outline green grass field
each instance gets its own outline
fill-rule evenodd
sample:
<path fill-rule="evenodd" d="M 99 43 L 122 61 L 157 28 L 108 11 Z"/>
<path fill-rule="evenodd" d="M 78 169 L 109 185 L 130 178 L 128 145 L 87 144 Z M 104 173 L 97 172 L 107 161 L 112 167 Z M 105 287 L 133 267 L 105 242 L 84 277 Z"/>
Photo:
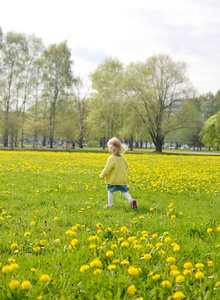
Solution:
<path fill-rule="evenodd" d="M 0 299 L 137 299 L 220 299 L 220 162 L 219 157 L 208 156 L 161 155 L 149 154 L 126 154 L 125 157 L 129 164 L 128 177 L 131 196 L 137 200 L 138 209 L 134 211 L 119 193 L 115 193 L 113 209 L 102 208 L 107 202 L 107 192 L 105 182 L 98 177 L 102 170 L 108 157 L 107 153 L 50 152 L 16 151 L 0 151 Z"/>

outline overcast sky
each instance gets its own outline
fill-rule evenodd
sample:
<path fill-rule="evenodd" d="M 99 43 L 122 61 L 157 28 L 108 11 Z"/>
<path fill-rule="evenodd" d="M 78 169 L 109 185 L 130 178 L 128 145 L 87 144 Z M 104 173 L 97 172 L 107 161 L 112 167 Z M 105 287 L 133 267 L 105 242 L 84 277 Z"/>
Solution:
<path fill-rule="evenodd" d="M 0 0 L 0 25 L 4 34 L 11 30 L 28 35 L 33 34 L 42 39 L 45 45 L 62 42 L 67 39 L 69 47 L 72 51 L 72 58 L 74 62 L 73 70 L 75 75 L 85 76 L 96 68 L 107 57 L 117 58 L 126 65 L 131 62 L 144 61 L 152 55 L 160 53 L 168 54 L 176 61 L 185 61 L 188 67 L 188 75 L 198 93 L 215 92 L 220 89 L 220 0 Z"/>

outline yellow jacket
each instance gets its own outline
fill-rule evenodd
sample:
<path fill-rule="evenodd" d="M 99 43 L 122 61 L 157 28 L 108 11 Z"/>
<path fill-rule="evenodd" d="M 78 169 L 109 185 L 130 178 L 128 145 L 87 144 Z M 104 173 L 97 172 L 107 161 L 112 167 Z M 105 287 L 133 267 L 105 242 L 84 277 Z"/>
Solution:
<path fill-rule="evenodd" d="M 102 172 L 99 176 L 101 178 L 106 178 L 106 182 L 107 184 L 116 185 L 127 185 L 127 181 L 126 170 L 128 168 L 128 164 L 126 160 L 122 156 L 118 155 L 110 155 L 108 159 L 105 167 Z"/>

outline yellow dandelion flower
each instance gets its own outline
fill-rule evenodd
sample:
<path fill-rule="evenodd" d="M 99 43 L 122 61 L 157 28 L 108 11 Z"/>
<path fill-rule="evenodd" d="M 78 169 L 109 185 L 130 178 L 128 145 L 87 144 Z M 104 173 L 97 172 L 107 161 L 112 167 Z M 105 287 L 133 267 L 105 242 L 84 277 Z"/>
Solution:
<path fill-rule="evenodd" d="M 190 276 L 192 273 L 192 271 L 188 269 L 186 269 L 183 271 L 183 275 L 186 276 Z"/>
<path fill-rule="evenodd" d="M 212 261 L 207 261 L 207 265 L 210 267 L 214 266 L 214 262 Z"/>
<path fill-rule="evenodd" d="M 114 254 L 114 252 L 112 251 L 107 251 L 106 253 L 106 257 L 112 257 Z"/>
<path fill-rule="evenodd" d="M 163 280 L 161 283 L 162 287 L 165 288 L 171 288 L 171 285 L 170 281 L 166 280 Z"/>
<path fill-rule="evenodd" d="M 159 250 L 158 253 L 159 256 L 164 256 L 165 255 L 165 251 L 163 250 Z"/>
<path fill-rule="evenodd" d="M 212 233 L 213 231 L 213 229 L 212 228 L 208 228 L 207 231 L 207 233 Z"/>
<path fill-rule="evenodd" d="M 173 263 L 177 260 L 173 257 L 169 257 L 165 260 L 169 263 Z"/>
<path fill-rule="evenodd" d="M 31 224 L 31 226 L 36 226 L 36 222 L 34 221 L 32 221 Z"/>
<path fill-rule="evenodd" d="M 96 269 L 94 272 L 95 275 L 98 275 L 102 273 L 102 270 L 100 269 Z"/>
<path fill-rule="evenodd" d="M 152 276 L 152 279 L 156 281 L 158 281 L 160 279 L 160 275 L 158 274 L 156 274 Z"/>
<path fill-rule="evenodd" d="M 8 265 L 6 265 L 2 267 L 2 273 L 8 274 L 11 270 L 10 266 Z"/>
<path fill-rule="evenodd" d="M 118 259 L 116 259 L 111 262 L 114 264 L 116 264 L 120 262 L 120 260 Z"/>
<path fill-rule="evenodd" d="M 137 290 L 135 286 L 136 285 L 132 285 L 128 287 L 127 292 L 129 295 L 129 296 L 133 296 L 136 292 Z"/>
<path fill-rule="evenodd" d="M 29 232 L 25 232 L 24 236 L 27 237 L 31 235 L 31 233 Z"/>
<path fill-rule="evenodd" d="M 74 236 L 77 234 L 75 232 L 70 229 L 69 229 L 65 232 L 65 234 L 70 236 Z"/>
<path fill-rule="evenodd" d="M 18 248 L 18 244 L 16 243 L 12 243 L 11 246 L 12 249 L 14 250 Z"/>
<path fill-rule="evenodd" d="M 162 234 L 165 236 L 169 235 L 169 232 L 166 231 Z"/>
<path fill-rule="evenodd" d="M 74 239 L 70 242 L 72 246 L 76 246 L 78 244 L 78 240 L 76 239 Z"/>
<path fill-rule="evenodd" d="M 194 266 L 199 270 L 203 270 L 204 268 L 204 264 L 200 263 L 198 263 Z"/>
<path fill-rule="evenodd" d="M 54 221 L 58 222 L 57 221 L 60 219 L 58 217 L 54 217 Z"/>
<path fill-rule="evenodd" d="M 98 259 L 94 259 L 94 260 L 90 262 L 90 266 L 92 267 L 96 267 L 101 268 L 102 266 L 102 262 Z"/>
<path fill-rule="evenodd" d="M 16 263 L 12 263 L 10 266 L 10 270 L 13 271 L 17 270 L 19 267 L 20 266 Z"/>
<path fill-rule="evenodd" d="M 112 251 L 113 250 L 118 247 L 117 244 L 112 244 L 111 247 Z"/>
<path fill-rule="evenodd" d="M 36 253 L 38 253 L 42 250 L 41 249 L 38 245 L 37 247 L 33 247 L 33 251 Z"/>
<path fill-rule="evenodd" d="M 154 244 L 148 243 L 146 246 L 151 249 L 153 249 L 154 246 L 152 245 Z"/>
<path fill-rule="evenodd" d="M 180 250 L 180 246 L 179 245 L 175 245 L 173 248 L 174 252 L 178 252 Z"/>
<path fill-rule="evenodd" d="M 163 240 L 167 243 L 169 243 L 173 240 L 169 237 L 167 237 Z"/>
<path fill-rule="evenodd" d="M 184 282 L 185 279 L 183 275 L 180 274 L 175 277 L 175 281 L 176 283 L 180 283 Z"/>
<path fill-rule="evenodd" d="M 186 269 L 192 269 L 193 267 L 193 266 L 191 262 L 187 262 L 182 266 Z"/>
<path fill-rule="evenodd" d="M 178 270 L 171 270 L 170 275 L 176 277 L 178 275 L 180 275 L 180 271 Z"/>
<path fill-rule="evenodd" d="M 136 236 L 130 236 L 130 238 L 129 236 L 127 240 L 130 242 L 134 242 L 132 241 L 136 240 Z"/>
<path fill-rule="evenodd" d="M 49 275 L 45 274 L 44 274 L 40 277 L 40 281 L 43 282 L 49 282 L 50 280 L 50 279 Z"/>
<path fill-rule="evenodd" d="M 139 275 L 139 271 L 138 268 L 131 266 L 129 266 L 128 271 L 129 274 L 132 275 L 138 276 Z"/>
<path fill-rule="evenodd" d="M 178 270 L 178 267 L 175 265 L 170 265 L 170 270 Z"/>
<path fill-rule="evenodd" d="M 34 274 L 36 271 L 36 269 L 35 268 L 31 268 L 31 270 Z"/>
<path fill-rule="evenodd" d="M 184 299 L 185 297 L 185 296 L 181 291 L 177 291 L 177 293 L 176 291 L 172 297 L 174 298 L 172 299 Z"/>
<path fill-rule="evenodd" d="M 126 249 L 129 245 L 127 241 L 123 241 L 121 244 L 122 247 L 126 247 Z"/>
<path fill-rule="evenodd" d="M 83 272 L 89 269 L 90 267 L 87 265 L 82 265 L 80 268 L 80 272 Z"/>
<path fill-rule="evenodd" d="M 111 270 L 116 269 L 116 265 L 112 264 L 108 266 L 108 270 Z"/>
<path fill-rule="evenodd" d="M 119 237 L 121 238 L 118 238 L 118 243 L 119 243 L 125 239 L 123 237 Z"/>
<path fill-rule="evenodd" d="M 97 236 L 91 236 L 87 239 L 90 241 L 96 241 L 94 240 L 99 241 L 99 237 Z"/>
<path fill-rule="evenodd" d="M 103 224 L 99 223 L 96 225 L 96 226 L 101 229 L 102 227 L 103 229 Z"/>
<path fill-rule="evenodd" d="M 218 288 L 220 287 L 220 281 L 218 281 L 217 283 L 216 281 L 215 287 Z"/>
<path fill-rule="evenodd" d="M 142 248 L 142 245 L 138 245 L 136 244 L 132 247 L 137 250 L 138 250 Z"/>
<path fill-rule="evenodd" d="M 121 232 L 126 233 L 128 232 L 128 228 L 126 226 L 122 226 L 120 230 Z"/>
<path fill-rule="evenodd" d="M 25 290 L 29 290 L 31 286 L 31 282 L 28 280 L 24 280 L 21 284 L 22 289 Z"/>
<path fill-rule="evenodd" d="M 143 259 L 150 260 L 152 257 L 152 255 L 148 253 L 143 255 Z"/>
<path fill-rule="evenodd" d="M 46 244 L 46 240 L 40 240 L 39 243 L 42 247 L 43 246 Z"/>
<path fill-rule="evenodd" d="M 196 279 L 200 279 L 204 277 L 204 273 L 200 271 L 198 271 L 195 273 L 195 277 Z"/>
<path fill-rule="evenodd" d="M 17 280 L 12 280 L 9 284 L 9 288 L 12 290 L 16 290 L 20 284 L 21 283 Z"/>
<path fill-rule="evenodd" d="M 125 260 L 121 261 L 122 266 L 123 265 L 126 265 L 130 263 L 128 262 L 130 261 Z"/>

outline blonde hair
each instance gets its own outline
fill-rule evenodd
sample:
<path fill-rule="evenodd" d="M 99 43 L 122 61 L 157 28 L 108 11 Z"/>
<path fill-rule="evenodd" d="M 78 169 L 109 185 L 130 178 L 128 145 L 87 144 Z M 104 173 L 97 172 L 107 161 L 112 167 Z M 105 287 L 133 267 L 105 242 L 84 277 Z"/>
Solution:
<path fill-rule="evenodd" d="M 107 146 L 109 150 L 109 151 L 111 154 L 115 154 L 118 155 L 123 154 L 128 150 L 128 146 L 126 144 L 122 144 L 120 140 L 118 138 L 114 137 L 108 141 Z"/>

